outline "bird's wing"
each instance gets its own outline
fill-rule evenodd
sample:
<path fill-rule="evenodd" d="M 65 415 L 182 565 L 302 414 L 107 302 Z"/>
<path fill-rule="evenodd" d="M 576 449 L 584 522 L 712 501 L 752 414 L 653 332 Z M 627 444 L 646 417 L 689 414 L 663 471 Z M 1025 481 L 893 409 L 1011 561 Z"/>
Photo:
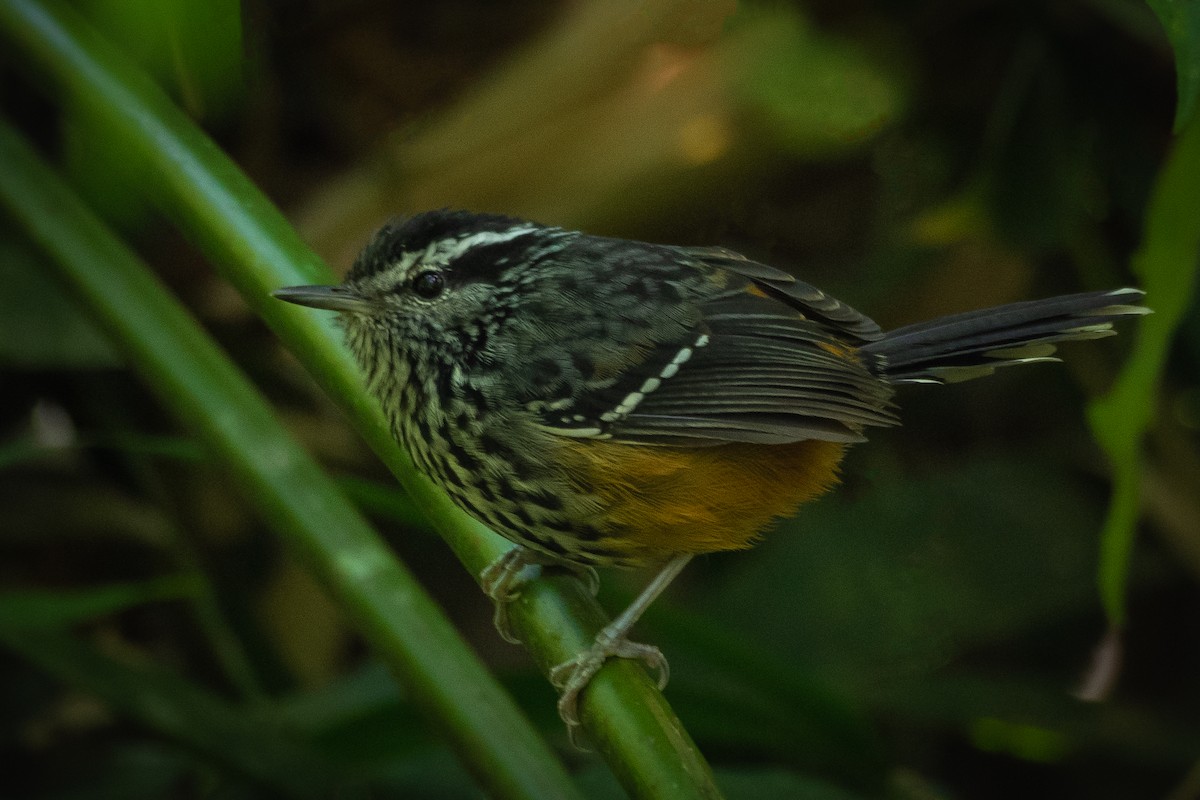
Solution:
<path fill-rule="evenodd" d="M 647 444 L 707 446 L 730 442 L 783 443 L 812 439 L 845 442 L 860 441 L 865 426 L 897 424 L 890 405 L 891 387 L 869 369 L 856 345 L 876 337 L 877 325 L 853 309 L 783 273 L 720 251 L 686 251 L 709 262 L 718 257 L 738 267 L 705 270 L 706 284 L 700 297 L 690 299 L 689 314 L 674 314 L 674 324 L 655 325 L 653 319 L 620 327 L 637 341 L 612 342 L 613 329 L 555 344 L 561 351 L 551 360 L 564 373 L 556 391 L 534 393 L 523 398 L 545 427 L 560 435 Z"/>

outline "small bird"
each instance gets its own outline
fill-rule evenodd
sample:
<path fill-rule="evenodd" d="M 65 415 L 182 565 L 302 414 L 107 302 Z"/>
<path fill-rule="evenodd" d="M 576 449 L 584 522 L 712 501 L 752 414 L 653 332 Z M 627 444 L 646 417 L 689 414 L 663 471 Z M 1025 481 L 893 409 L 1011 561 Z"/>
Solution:
<path fill-rule="evenodd" d="M 1050 360 L 1058 342 L 1112 336 L 1115 319 L 1149 312 L 1134 288 L 1067 295 L 962 313 L 885 332 L 870 318 L 792 275 L 722 248 L 668 246 L 595 236 L 498 215 L 439 209 L 388 223 L 369 241 L 341 286 L 299 286 L 273 292 L 282 301 L 339 312 L 347 343 L 399 442 L 458 506 L 517 545 L 485 570 L 480 583 L 496 604 L 497 628 L 512 642 L 504 607 L 518 594 L 525 565 L 562 565 L 587 574 L 595 587 L 594 567 L 662 566 L 657 575 L 629 608 L 599 633 L 593 646 L 551 671 L 560 713 L 574 737 L 581 691 L 610 656 L 639 658 L 656 667 L 665 686 L 668 665 L 658 648 L 629 641 L 627 634 L 643 612 L 695 554 L 748 548 L 768 525 L 833 487 L 844 451 L 872 427 L 898 425 L 893 398 L 896 384 L 956 382 L 989 374 L 997 367 Z"/>

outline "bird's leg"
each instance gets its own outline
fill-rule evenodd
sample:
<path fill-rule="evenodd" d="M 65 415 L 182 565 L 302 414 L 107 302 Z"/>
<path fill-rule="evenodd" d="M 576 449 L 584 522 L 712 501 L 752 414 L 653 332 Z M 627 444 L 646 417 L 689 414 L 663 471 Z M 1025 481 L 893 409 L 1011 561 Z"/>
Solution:
<path fill-rule="evenodd" d="M 621 614 L 598 633 L 592 646 L 551 670 L 549 677 L 552 684 L 562 692 L 557 707 L 574 743 L 580 723 L 578 712 L 579 696 L 608 658 L 615 657 L 640 659 L 657 672 L 659 690 L 665 688 L 669 677 L 669 666 L 661 651 L 656 646 L 628 641 L 627 634 L 645 611 L 687 564 L 692 555 L 681 555 L 675 557 L 666 564 L 637 598 Z"/>
<path fill-rule="evenodd" d="M 483 591 L 494 603 L 494 623 L 503 640 L 519 645 L 520 640 L 512 633 L 507 607 L 519 596 L 523 580 L 521 574 L 527 565 L 551 566 L 568 570 L 581 579 L 594 597 L 599 587 L 599 577 L 594 568 L 559 561 L 519 545 L 504 553 L 485 568 L 480 575 L 480 581 Z"/>

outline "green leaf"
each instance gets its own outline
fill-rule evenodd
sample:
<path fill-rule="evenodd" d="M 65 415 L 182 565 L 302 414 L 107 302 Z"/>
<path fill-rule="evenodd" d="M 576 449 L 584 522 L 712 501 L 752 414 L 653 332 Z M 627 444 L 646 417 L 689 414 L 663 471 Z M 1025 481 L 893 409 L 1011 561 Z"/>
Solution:
<path fill-rule="evenodd" d="M 740 66 L 740 77 L 734 88 L 765 127 L 767 133 L 782 150 L 804 157 L 828 155 L 859 147 L 876 134 L 902 109 L 903 93 L 894 73 L 880 68 L 859 47 L 849 42 L 822 35 L 809 28 L 797 14 L 785 7 L 758 8 L 751 6 L 742 12 L 733 35 L 753 37 L 752 57 Z"/>
<path fill-rule="evenodd" d="M 189 462 L 196 462 L 205 459 L 205 453 L 198 443 L 185 437 L 148 435 L 132 432 L 120 432 L 111 434 L 95 436 L 82 436 L 70 442 L 66 448 L 47 446 L 29 435 L 0 444 L 0 470 L 39 461 L 64 450 L 79 450 L 89 448 L 110 449 L 124 453 Z M 384 510 L 390 510 L 390 505 L 399 506 L 400 500 L 394 498 Z M 399 514 L 398 508 L 394 513 Z"/>
<path fill-rule="evenodd" d="M 1146 304 L 1156 312 L 1142 321 L 1134 349 L 1109 394 L 1090 405 L 1089 417 L 1094 434 L 1111 459 L 1114 475 L 1113 497 L 1102 535 L 1099 583 L 1103 602 L 1111 624 L 1119 628 L 1125 620 L 1126 587 L 1140 505 L 1141 463 L 1141 441 L 1155 414 L 1158 386 L 1174 334 L 1193 298 L 1200 259 L 1200 213 L 1196 213 L 1200 192 L 1200 120 L 1194 119 L 1184 127 L 1160 173 L 1148 207 L 1143 242 L 1130 265 L 1146 293 Z"/>
<path fill-rule="evenodd" d="M 980 717 L 972 723 L 970 732 L 972 740 L 976 747 L 982 750 L 1007 753 L 1024 760 L 1037 762 L 1050 763 L 1062 760 L 1070 750 L 1070 740 L 1060 731 L 1032 724 L 1011 722 L 997 717 Z"/>
<path fill-rule="evenodd" d="M 241 94 L 243 56 L 240 2 L 236 0 L 208 0 L 199 3 L 186 0 L 87 0 L 79 4 L 82 13 L 161 84 L 194 119 L 212 120 L 227 114 Z M 149 209 L 139 188 L 154 180 L 142 160 L 128 158 L 128 144 L 119 126 L 113 126 L 106 111 L 95 107 L 90 96 L 82 93 L 69 103 L 63 129 L 67 169 L 74 183 L 94 207 L 104 209 L 106 217 L 131 226 L 143 220 Z"/>
<path fill-rule="evenodd" d="M 82 369 L 111 368 L 122 363 L 108 339 L 82 311 L 79 302 L 67 293 L 48 271 L 46 261 L 21 239 L 5 234 L 0 240 L 0 307 L 0 363 L 28 369 Z"/>
<path fill-rule="evenodd" d="M 165 600 L 186 598 L 194 595 L 198 587 L 196 580 L 189 575 L 177 575 L 142 582 L 112 584 L 91 589 L 50 591 L 44 590 L 15 591 L 0 593 L 0 627 L 10 630 L 60 628 L 143 604 Z"/>
<path fill-rule="evenodd" d="M 243 70 L 242 11 L 240 0 L 208 0 L 198 3 L 187 0 L 84 0 L 78 4 L 82 14 L 167 89 L 193 117 L 204 120 L 231 108 L 240 94 Z"/>
<path fill-rule="evenodd" d="M 400 487 L 347 475 L 337 477 L 337 482 L 342 491 L 365 513 L 371 516 L 399 523 L 408 528 L 419 530 L 428 530 L 428 520 L 411 498 Z"/>
<path fill-rule="evenodd" d="M 1192 0 L 1147 0 L 1148 4 L 1158 17 L 1174 50 L 1177 76 L 1177 106 L 1175 126 L 1177 131 L 1181 131 L 1190 121 L 1196 109 L 1197 101 L 1200 96 L 1200 4 Z"/>

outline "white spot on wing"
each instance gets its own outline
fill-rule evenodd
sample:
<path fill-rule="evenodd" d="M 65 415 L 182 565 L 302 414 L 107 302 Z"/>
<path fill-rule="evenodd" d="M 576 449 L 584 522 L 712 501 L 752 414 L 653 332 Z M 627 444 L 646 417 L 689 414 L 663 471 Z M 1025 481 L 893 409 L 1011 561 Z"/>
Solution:
<path fill-rule="evenodd" d="M 642 400 L 644 396 L 641 392 L 634 391 L 628 394 L 617 407 L 614 412 L 619 416 L 624 416 L 631 412 Z"/>
<path fill-rule="evenodd" d="M 602 433 L 601 429 L 596 427 L 590 427 L 586 428 L 558 428 L 553 432 L 563 436 L 575 438 L 581 438 L 600 437 Z"/>
<path fill-rule="evenodd" d="M 706 346 L 709 342 L 709 336 L 701 333 L 691 346 L 684 346 L 675 355 L 671 361 L 662 368 L 657 376 L 645 379 L 637 391 L 629 392 L 615 408 L 599 414 L 599 421 L 608 424 L 620 421 L 634 411 L 647 395 L 659 389 L 664 381 L 670 379 L 678 373 L 682 365 L 689 361 L 694 353 L 694 348 Z M 580 436 L 585 435 L 575 432 L 570 432 L 563 435 Z M 583 421 L 577 416 L 575 421 Z M 607 438 L 608 434 L 604 434 L 601 438 Z"/>
<path fill-rule="evenodd" d="M 658 388 L 661 384 L 660 378 L 648 378 L 642 385 L 639 390 L 640 393 L 644 395 L 652 392 Z"/>

